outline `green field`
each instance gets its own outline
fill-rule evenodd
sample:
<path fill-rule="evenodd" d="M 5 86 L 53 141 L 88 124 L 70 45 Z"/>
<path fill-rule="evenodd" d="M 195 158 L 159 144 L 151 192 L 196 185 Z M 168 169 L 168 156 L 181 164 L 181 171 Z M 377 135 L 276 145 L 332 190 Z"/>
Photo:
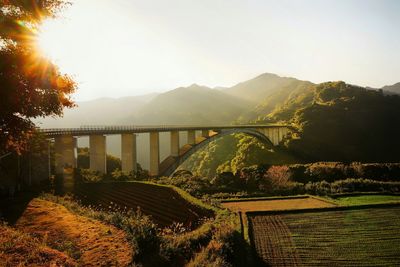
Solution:
<path fill-rule="evenodd" d="M 400 202 L 400 196 L 398 195 L 361 195 L 359 196 L 345 196 L 336 198 L 335 201 L 336 202 L 341 205 L 355 205 L 372 204 L 383 203 L 396 202 Z"/>
<path fill-rule="evenodd" d="M 266 264 L 273 266 L 400 266 L 400 206 L 395 207 L 358 209 L 332 211 L 297 213 L 274 215 L 257 215 L 249 217 L 249 222 L 252 229 L 252 237 L 256 251 Z"/>

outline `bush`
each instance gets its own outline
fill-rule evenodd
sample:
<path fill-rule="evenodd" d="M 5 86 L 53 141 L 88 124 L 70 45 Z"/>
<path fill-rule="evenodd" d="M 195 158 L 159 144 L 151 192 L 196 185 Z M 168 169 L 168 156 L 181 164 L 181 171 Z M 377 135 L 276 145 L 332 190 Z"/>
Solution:
<path fill-rule="evenodd" d="M 118 168 L 116 168 L 111 174 L 112 179 L 116 181 L 124 181 L 131 180 L 131 175 L 128 175 L 123 172 Z"/>
<path fill-rule="evenodd" d="M 76 181 L 87 182 L 98 182 L 103 180 L 104 179 L 104 175 L 97 171 L 93 171 L 89 169 L 74 169 L 74 174 Z"/>

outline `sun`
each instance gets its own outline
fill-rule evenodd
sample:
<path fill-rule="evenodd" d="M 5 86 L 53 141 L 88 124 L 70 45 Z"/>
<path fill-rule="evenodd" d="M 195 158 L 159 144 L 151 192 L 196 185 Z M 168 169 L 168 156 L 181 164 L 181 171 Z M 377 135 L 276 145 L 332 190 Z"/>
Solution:
<path fill-rule="evenodd" d="M 40 51 L 39 52 L 45 55 L 53 60 L 60 59 L 59 46 L 60 45 L 59 41 L 62 37 L 62 35 L 55 25 L 56 24 L 53 19 L 46 20 L 41 24 L 37 40 L 38 47 Z"/>

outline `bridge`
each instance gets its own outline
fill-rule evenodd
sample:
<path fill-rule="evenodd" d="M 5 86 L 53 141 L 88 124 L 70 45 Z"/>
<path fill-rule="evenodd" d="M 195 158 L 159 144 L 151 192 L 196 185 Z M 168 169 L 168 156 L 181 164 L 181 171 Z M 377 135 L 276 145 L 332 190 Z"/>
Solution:
<path fill-rule="evenodd" d="M 150 137 L 150 163 L 149 174 L 152 176 L 160 176 L 171 175 L 181 163 L 196 151 L 210 142 L 222 136 L 234 133 L 244 133 L 255 137 L 265 143 L 275 146 L 279 144 L 292 129 L 289 125 L 267 124 L 269 125 L 213 125 L 209 126 L 177 125 L 155 126 L 84 126 L 77 128 L 67 128 L 39 129 L 47 138 L 54 140 L 55 156 L 56 174 L 65 174 L 67 169 L 76 167 L 77 162 L 75 157 L 77 146 L 77 137 L 85 136 L 89 136 L 89 148 L 90 170 L 106 173 L 106 135 L 121 135 L 121 153 L 122 171 L 127 174 L 137 170 L 137 161 L 136 134 L 143 133 L 149 133 Z M 160 163 L 160 146 L 159 133 L 170 132 L 170 155 Z M 178 133 L 183 131 L 187 132 L 187 142 L 181 146 Z M 196 138 L 196 131 L 201 131 L 201 136 Z"/>

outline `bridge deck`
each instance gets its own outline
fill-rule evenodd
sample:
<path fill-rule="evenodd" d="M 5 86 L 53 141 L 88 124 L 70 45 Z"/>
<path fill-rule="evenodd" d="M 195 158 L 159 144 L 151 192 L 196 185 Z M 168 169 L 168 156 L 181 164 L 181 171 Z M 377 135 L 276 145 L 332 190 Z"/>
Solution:
<path fill-rule="evenodd" d="M 96 134 L 109 135 L 127 133 L 138 133 L 161 132 L 178 131 L 201 130 L 215 130 L 215 131 L 227 129 L 239 129 L 272 128 L 279 128 L 284 127 L 289 128 L 291 127 L 287 125 L 273 124 L 261 125 L 205 125 L 201 126 L 197 125 L 172 125 L 150 126 L 138 126 L 134 125 L 130 126 L 84 126 L 77 128 L 38 128 L 38 130 L 44 134 L 49 137 L 53 137 L 63 135 L 83 136 Z"/>

